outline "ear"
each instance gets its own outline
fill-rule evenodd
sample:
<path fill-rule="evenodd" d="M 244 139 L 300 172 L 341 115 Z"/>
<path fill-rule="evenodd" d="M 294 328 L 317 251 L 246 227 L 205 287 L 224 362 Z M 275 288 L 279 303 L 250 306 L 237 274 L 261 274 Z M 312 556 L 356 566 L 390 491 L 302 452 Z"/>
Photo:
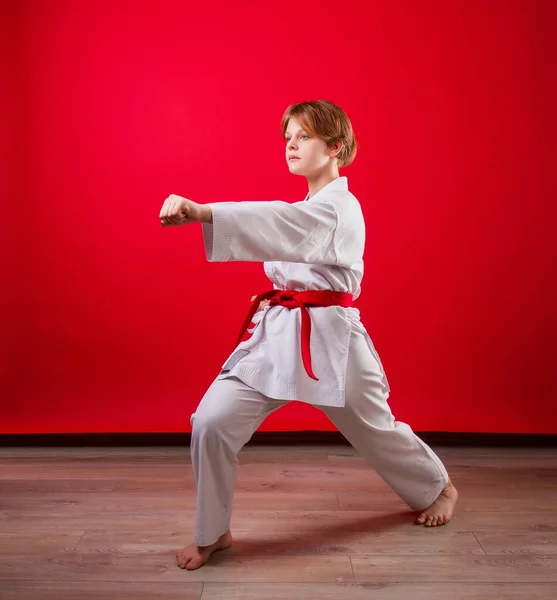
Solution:
<path fill-rule="evenodd" d="M 342 141 L 339 140 L 339 141 L 330 148 L 330 150 L 329 154 L 331 158 L 337 157 L 344 145 Z"/>

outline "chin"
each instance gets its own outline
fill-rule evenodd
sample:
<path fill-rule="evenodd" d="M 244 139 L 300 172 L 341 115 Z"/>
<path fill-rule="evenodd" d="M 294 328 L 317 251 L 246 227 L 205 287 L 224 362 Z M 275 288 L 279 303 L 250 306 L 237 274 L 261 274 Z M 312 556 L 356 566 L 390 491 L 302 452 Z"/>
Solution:
<path fill-rule="evenodd" d="M 291 163 L 288 163 L 289 172 L 295 175 L 305 176 L 305 174 L 302 169 L 297 168 L 297 166 Z"/>

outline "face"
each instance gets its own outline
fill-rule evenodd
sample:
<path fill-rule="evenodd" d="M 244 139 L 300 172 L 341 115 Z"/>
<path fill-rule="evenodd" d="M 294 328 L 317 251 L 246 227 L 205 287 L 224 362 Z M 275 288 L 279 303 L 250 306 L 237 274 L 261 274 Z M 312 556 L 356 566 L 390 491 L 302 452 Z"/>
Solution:
<path fill-rule="evenodd" d="M 335 151 L 327 147 L 325 141 L 305 130 L 300 122 L 298 122 L 295 118 L 291 118 L 288 123 L 287 129 L 285 133 L 286 151 L 286 160 L 291 173 L 311 178 L 327 170 L 336 163 L 335 155 Z"/>

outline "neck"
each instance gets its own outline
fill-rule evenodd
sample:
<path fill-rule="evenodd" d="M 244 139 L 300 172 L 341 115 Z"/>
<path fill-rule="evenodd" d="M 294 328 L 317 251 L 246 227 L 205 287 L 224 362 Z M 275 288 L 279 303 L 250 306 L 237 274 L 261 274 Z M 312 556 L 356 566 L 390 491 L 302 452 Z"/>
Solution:
<path fill-rule="evenodd" d="M 309 191 L 309 199 L 320 191 L 324 187 L 339 177 L 338 167 L 326 172 L 316 174 L 315 176 L 309 177 L 307 178 Z"/>

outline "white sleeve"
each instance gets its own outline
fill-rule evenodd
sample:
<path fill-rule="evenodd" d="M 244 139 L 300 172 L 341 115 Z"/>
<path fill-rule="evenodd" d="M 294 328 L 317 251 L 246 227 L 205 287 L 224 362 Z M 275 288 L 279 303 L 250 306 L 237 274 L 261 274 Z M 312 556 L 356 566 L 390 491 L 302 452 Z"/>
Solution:
<path fill-rule="evenodd" d="M 211 262 L 242 261 L 264 262 L 269 261 L 279 261 L 348 266 L 359 260 L 357 244 L 350 244 L 350 236 L 338 236 L 339 220 L 336 207 L 331 201 L 299 202 L 292 204 L 281 201 L 258 201 L 254 202 L 227 202 L 211 203 L 213 224 L 202 223 L 202 228 L 207 260 Z"/>

